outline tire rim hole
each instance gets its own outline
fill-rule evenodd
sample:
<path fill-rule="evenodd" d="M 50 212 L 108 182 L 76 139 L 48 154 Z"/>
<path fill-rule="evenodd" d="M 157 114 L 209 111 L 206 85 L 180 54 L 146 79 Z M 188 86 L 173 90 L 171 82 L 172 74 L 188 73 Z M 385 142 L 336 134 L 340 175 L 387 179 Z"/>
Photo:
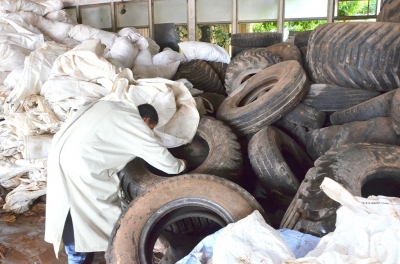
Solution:
<path fill-rule="evenodd" d="M 396 197 L 400 198 L 400 179 L 397 172 L 378 172 L 369 176 L 367 182 L 362 185 L 361 192 L 361 196 L 365 198 L 371 195 L 376 195 L 374 196 L 381 195 L 391 197 Z"/>
<path fill-rule="evenodd" d="M 253 89 L 243 97 L 243 99 L 239 102 L 238 107 L 242 107 L 248 105 L 252 103 L 263 96 L 274 87 L 278 80 L 270 80 L 258 86 Z"/>
<path fill-rule="evenodd" d="M 189 198 L 187 199 L 179 199 L 171 202 L 163 206 L 152 215 L 142 230 L 139 241 L 139 256 L 142 263 L 152 263 L 155 257 L 159 260 L 160 254 L 155 252 L 155 245 L 157 240 L 166 241 L 172 246 L 168 249 L 175 255 L 177 261 L 184 257 L 206 236 L 212 234 L 216 231 L 234 221 L 219 205 L 210 202 L 206 202 L 200 198 Z M 208 219 L 207 223 L 212 224 L 209 229 L 205 228 L 204 230 L 198 229 L 194 232 L 186 234 L 179 234 L 171 232 L 171 224 L 184 226 L 182 222 L 188 218 L 197 219 Z"/>
<path fill-rule="evenodd" d="M 204 163 L 208 156 L 210 151 L 209 144 L 208 146 L 207 142 L 201 137 L 196 134 L 191 143 L 181 146 L 174 148 L 170 148 L 168 149 L 173 156 L 177 158 L 187 160 L 190 165 L 190 171 L 194 170 Z M 156 175 L 161 176 L 167 177 L 174 176 L 173 174 L 168 174 L 162 171 L 155 168 L 149 164 L 145 163 L 146 168 L 152 173 Z"/>
<path fill-rule="evenodd" d="M 256 74 L 254 73 L 255 74 L 250 74 L 246 76 L 241 80 L 240 84 L 242 84 L 248 80 L 250 78 Z"/>
<path fill-rule="evenodd" d="M 300 163 L 300 160 L 294 156 L 290 150 L 283 147 L 282 146 L 281 153 L 287 165 L 288 165 L 291 171 L 298 180 L 300 184 L 304 179 L 307 172 L 311 167 L 308 168 L 305 164 Z"/>

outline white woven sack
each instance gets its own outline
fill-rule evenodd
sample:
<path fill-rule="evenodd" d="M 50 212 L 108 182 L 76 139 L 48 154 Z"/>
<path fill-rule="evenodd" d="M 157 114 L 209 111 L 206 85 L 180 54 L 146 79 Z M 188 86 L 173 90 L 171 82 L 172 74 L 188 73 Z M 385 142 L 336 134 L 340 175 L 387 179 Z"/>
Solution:
<path fill-rule="evenodd" d="M 161 52 L 153 56 L 152 60 L 154 65 L 166 65 L 177 62 L 184 62 L 186 61 L 186 57 L 183 55 L 169 48 L 163 48 L 165 49 Z"/>
<path fill-rule="evenodd" d="M 4 84 L 5 79 L 6 80 L 8 76 L 11 72 L 9 71 L 0 71 L 0 86 L 1 88 L 2 84 Z"/>
<path fill-rule="evenodd" d="M 147 41 L 149 45 L 148 48 L 151 54 L 151 56 L 153 56 L 160 52 L 160 47 L 154 40 L 150 38 L 146 38 Z"/>
<path fill-rule="evenodd" d="M 133 67 L 134 61 L 139 51 L 132 43 L 128 37 L 118 37 L 115 41 L 109 52 L 111 57 L 112 58 L 117 60 L 126 68 L 131 68 Z"/>
<path fill-rule="evenodd" d="M 62 42 L 65 38 L 68 38 L 68 34 L 70 30 L 75 26 L 72 25 L 67 23 L 50 20 L 31 12 L 20 11 L 20 15 L 24 18 L 24 20 L 37 28 L 42 31 L 43 34 L 58 42 Z"/>
<path fill-rule="evenodd" d="M 180 63 L 179 61 L 175 62 L 168 65 L 138 65 L 134 67 L 132 71 L 136 79 L 151 78 L 158 78 L 156 77 L 172 80 L 175 75 Z"/>
<path fill-rule="evenodd" d="M 74 25 L 75 25 L 79 24 L 73 19 L 63 10 L 57 10 L 52 12 L 51 12 L 46 15 L 45 18 L 50 20 L 67 23 Z"/>
<path fill-rule="evenodd" d="M 226 50 L 219 46 L 215 44 L 195 41 L 188 41 L 184 42 L 177 43 L 185 56 L 189 61 L 197 59 L 202 60 L 209 61 L 222 62 L 228 64 L 230 63 L 230 57 Z"/>
<path fill-rule="evenodd" d="M 24 69 L 20 80 L 12 91 L 7 100 L 8 103 L 12 104 L 24 99 L 28 96 L 34 94 L 38 94 L 43 84 L 49 77 L 53 64 L 58 57 L 59 56 L 67 51 L 68 49 L 65 45 L 50 41 L 51 42 L 47 42 L 40 48 L 31 53 L 26 59 L 24 65 Z"/>
<path fill-rule="evenodd" d="M 148 103 L 154 106 L 159 115 L 159 122 L 154 131 L 155 137 L 162 146 L 167 147 L 176 147 L 191 142 L 196 132 L 200 117 L 196 107 L 196 103 L 188 90 L 183 83 L 160 78 L 134 80 L 132 72 L 128 69 L 124 69 L 115 80 L 113 89 L 111 94 L 101 99 L 116 101 L 128 100 L 137 105 Z"/>
<path fill-rule="evenodd" d="M 143 50 L 139 50 L 138 54 L 135 59 L 133 65 L 134 67 L 140 65 L 153 65 L 151 54 L 148 48 Z"/>
<path fill-rule="evenodd" d="M 44 134 L 40 135 L 27 135 L 23 136 L 22 141 L 20 144 L 19 149 L 21 152 L 24 159 L 36 159 L 47 158 L 51 144 L 54 134 Z"/>
<path fill-rule="evenodd" d="M 25 58 L 30 52 L 30 51 L 19 47 L 15 45 L 1 44 L 0 45 L 0 71 L 12 71 L 19 66 L 23 65 L 24 63 Z"/>
<path fill-rule="evenodd" d="M 100 39 L 102 44 L 104 44 L 109 50 L 112 46 L 117 37 L 117 33 L 108 32 L 103 30 L 97 29 L 87 25 L 78 24 L 73 27 L 69 32 L 69 37 L 76 40 L 80 42 L 91 39 Z"/>
<path fill-rule="evenodd" d="M 0 11 L 3 11 L 4 13 L 8 12 L 15 13 L 19 11 L 28 11 L 33 12 L 39 15 L 43 16 L 50 12 L 57 10 L 59 10 L 63 8 L 63 4 L 61 0 L 49 0 L 39 4 L 33 1 L 27 0 L 4 0 L 0 1 Z"/>
<path fill-rule="evenodd" d="M 1 21 L 0 22 L 0 32 L 3 33 L 17 33 L 17 32 L 12 25 L 9 24 L 5 22 Z"/>
<path fill-rule="evenodd" d="M 21 78 L 24 69 L 24 65 L 20 65 L 8 74 L 7 78 L 3 81 L 5 87 L 12 89 L 16 86 L 18 82 Z"/>
<path fill-rule="evenodd" d="M 133 27 L 127 27 L 123 28 L 117 33 L 118 37 L 126 37 L 130 35 L 132 33 L 136 33 L 140 34 L 139 30 L 138 30 Z"/>

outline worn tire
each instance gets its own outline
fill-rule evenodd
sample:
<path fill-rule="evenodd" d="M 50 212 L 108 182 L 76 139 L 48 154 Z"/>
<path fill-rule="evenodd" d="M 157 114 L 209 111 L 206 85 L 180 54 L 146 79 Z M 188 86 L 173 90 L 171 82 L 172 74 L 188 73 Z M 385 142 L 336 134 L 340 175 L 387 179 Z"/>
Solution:
<path fill-rule="evenodd" d="M 400 135 L 400 89 L 396 89 L 393 97 L 391 106 L 390 111 L 390 115 L 392 119 L 392 122 L 393 128 L 398 135 Z"/>
<path fill-rule="evenodd" d="M 281 118 L 288 121 L 310 129 L 317 129 L 323 127 L 324 123 L 325 123 L 326 115 L 325 113 L 319 110 L 301 103 L 299 103 L 284 116 Z"/>
<path fill-rule="evenodd" d="M 378 22 L 391 22 L 400 23 L 400 1 L 398 0 L 386 0 L 382 6 L 376 20 Z"/>
<path fill-rule="evenodd" d="M 299 61 L 298 62 L 302 65 L 303 65 L 302 58 L 300 51 L 294 44 L 287 42 L 283 42 L 281 43 L 275 44 L 266 48 L 265 50 L 270 51 L 282 57 L 282 61 L 293 60 Z"/>
<path fill-rule="evenodd" d="M 213 93 L 209 93 L 205 92 L 198 95 L 197 96 L 205 99 L 209 102 L 210 102 L 213 107 L 214 112 L 213 114 L 215 115 L 223 101 L 226 99 L 226 96 L 219 94 Z M 207 110 L 207 108 L 206 104 L 204 104 L 206 108 Z"/>
<path fill-rule="evenodd" d="M 262 128 L 273 123 L 286 114 L 298 104 L 307 92 L 309 87 L 309 83 L 305 73 L 301 65 L 296 61 L 291 60 L 279 63 L 263 70 L 250 78 L 241 90 L 226 99 L 221 105 L 217 113 L 217 119 L 221 120 L 230 126 L 236 134 L 240 136 L 257 132 Z"/>
<path fill-rule="evenodd" d="M 311 131 L 306 134 L 306 139 L 307 151 L 314 160 L 324 155 L 328 150 L 345 144 L 362 143 L 376 143 L 396 145 L 400 145 L 400 136 L 395 133 L 392 126 L 391 118 L 387 117 L 379 117 L 366 121 L 354 122 L 341 125 L 332 126 L 321 129 Z"/>
<path fill-rule="evenodd" d="M 300 32 L 295 34 L 294 39 L 294 45 L 296 45 L 300 50 L 300 48 L 308 46 L 310 36 L 312 32 L 312 30 L 307 30 L 309 31 Z"/>
<path fill-rule="evenodd" d="M 284 119 L 280 119 L 271 125 L 278 128 L 282 131 L 287 135 L 291 137 L 305 152 L 306 150 L 306 137 L 307 129 L 304 127 L 286 120 Z"/>
<path fill-rule="evenodd" d="M 296 195 L 286 212 L 281 223 L 280 228 L 286 228 L 321 237 L 335 230 L 336 216 L 336 211 L 340 204 L 328 197 L 320 188 L 321 183 L 325 177 L 331 178 L 341 184 L 354 196 L 362 196 L 361 189 L 366 182 L 380 178 L 380 175 L 388 174 L 400 180 L 400 147 L 391 145 L 359 143 L 359 144 L 344 145 L 331 150 L 315 162 L 315 167 L 309 170 Z"/>
<path fill-rule="evenodd" d="M 225 90 L 217 74 L 210 65 L 206 62 L 202 60 L 191 60 L 193 61 L 185 62 L 180 64 L 175 75 L 173 79 L 176 80 L 184 78 L 188 80 L 192 85 L 193 83 L 194 88 L 207 92 L 222 94 L 225 94 Z"/>
<path fill-rule="evenodd" d="M 211 66 L 218 76 L 222 84 L 224 85 L 225 81 L 225 76 L 228 65 L 228 64 L 220 62 L 216 62 L 208 61 L 206 62 Z"/>
<path fill-rule="evenodd" d="M 348 123 L 356 121 L 364 121 L 379 117 L 389 117 L 392 102 L 395 91 L 391 91 L 366 101 L 344 110 L 335 112 L 330 116 L 330 120 L 332 124 L 337 125 Z"/>
<path fill-rule="evenodd" d="M 124 211 L 115 225 L 110 238 L 106 256 L 107 263 L 117 263 L 124 264 L 139 263 L 143 264 L 147 263 L 151 263 L 151 257 L 154 244 L 159 234 L 164 228 L 164 226 L 169 224 L 167 220 L 176 221 L 183 217 L 205 215 L 224 226 L 230 223 L 235 222 L 251 214 L 254 210 L 258 210 L 264 217 L 266 222 L 269 223 L 263 209 L 251 195 L 239 186 L 227 180 L 214 176 L 198 174 L 194 174 L 175 177 L 159 183 L 151 188 L 145 193 L 131 202 L 130 206 Z"/>
<path fill-rule="evenodd" d="M 229 127 L 225 126 L 222 122 L 207 116 L 202 116 L 195 136 L 202 138 L 205 141 L 192 142 L 197 149 L 203 152 L 204 148 L 201 144 L 207 143 L 209 149 L 208 153 L 196 153 L 196 149 L 189 149 L 187 152 L 194 156 L 194 163 L 202 163 L 189 173 L 195 174 L 200 173 L 215 175 L 229 180 L 238 182 L 240 178 L 242 166 L 242 155 L 236 135 L 232 133 Z M 130 162 L 120 171 L 119 176 L 121 180 L 121 186 L 128 199 L 131 200 L 145 191 L 151 186 L 161 181 L 168 179 L 162 172 L 150 168 L 148 164 L 140 158 L 136 158 Z M 175 150 L 170 150 L 173 155 L 179 150 L 176 147 Z M 187 159 L 191 157 L 181 157 Z M 185 147 L 190 147 L 191 144 Z"/>
<path fill-rule="evenodd" d="M 235 46 L 231 46 L 231 57 L 232 59 L 239 55 L 241 53 L 248 50 L 256 48 L 261 48 L 259 47 L 245 47 Z"/>
<path fill-rule="evenodd" d="M 298 189 L 308 170 L 313 166 L 313 162 L 306 152 L 292 139 L 287 135 L 278 129 L 271 126 L 267 126 L 255 134 L 249 142 L 248 151 L 251 164 L 253 169 L 264 188 L 270 191 L 275 190 L 284 195 L 294 196 Z"/>
<path fill-rule="evenodd" d="M 381 92 L 350 88 L 333 85 L 325 84 L 311 84 L 309 91 L 305 97 L 302 101 L 302 103 L 309 106 L 320 110 L 326 112 L 332 112 L 341 111 L 349 108 L 381 95 Z"/>
<path fill-rule="evenodd" d="M 312 80 L 316 83 L 334 84 L 338 86 L 381 91 L 389 91 L 394 89 L 400 87 L 400 48 L 399 50 L 400 42 L 400 23 L 376 22 L 366 22 L 364 23 L 331 23 L 319 26 L 311 34 L 307 55 L 307 66 L 311 75 Z"/>
<path fill-rule="evenodd" d="M 263 48 L 256 48 L 244 52 L 232 59 L 226 71 L 225 80 L 225 85 L 226 93 L 229 94 L 236 90 L 240 85 L 242 83 L 248 78 L 264 69 L 282 61 L 280 56 L 271 52 L 267 51 Z"/>
<path fill-rule="evenodd" d="M 282 42 L 282 35 L 281 33 L 269 32 L 266 32 L 262 33 L 244 33 L 232 34 L 231 37 L 231 45 L 233 46 L 244 47 L 266 47 Z"/>

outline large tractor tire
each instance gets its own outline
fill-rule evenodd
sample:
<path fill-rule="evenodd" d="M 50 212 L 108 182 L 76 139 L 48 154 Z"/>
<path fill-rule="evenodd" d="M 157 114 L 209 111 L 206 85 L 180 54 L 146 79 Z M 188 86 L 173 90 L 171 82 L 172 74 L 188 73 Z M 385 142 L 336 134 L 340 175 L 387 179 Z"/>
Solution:
<path fill-rule="evenodd" d="M 386 0 L 382 6 L 379 13 L 376 21 L 379 22 L 391 22 L 400 23 L 400 1 L 398 0 Z"/>
<path fill-rule="evenodd" d="M 331 23 L 319 26 L 311 34 L 307 55 L 307 67 L 312 79 L 316 83 L 320 83 L 331 84 L 346 87 L 371 90 L 384 91 L 389 91 L 400 87 L 400 33 L 400 23 L 376 22 L 368 22 L 364 23 Z"/>
<path fill-rule="evenodd" d="M 400 181 L 400 147 L 391 145 L 360 143 L 358 144 L 344 145 L 331 150 L 321 157 L 315 163 L 315 167 L 309 170 L 305 178 L 301 184 L 291 204 L 287 210 L 281 223 L 280 228 L 286 228 L 321 237 L 335 230 L 336 216 L 336 211 L 340 204 L 328 197 L 320 188 L 321 183 L 325 177 L 331 178 L 341 184 L 354 196 L 383 195 L 400 197 Z M 373 186 L 369 190 L 367 186 Z"/>

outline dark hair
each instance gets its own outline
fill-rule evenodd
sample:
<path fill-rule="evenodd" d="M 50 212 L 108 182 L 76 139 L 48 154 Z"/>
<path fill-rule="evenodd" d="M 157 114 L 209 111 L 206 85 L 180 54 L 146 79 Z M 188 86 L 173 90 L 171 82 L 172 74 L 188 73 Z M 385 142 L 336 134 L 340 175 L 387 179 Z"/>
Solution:
<path fill-rule="evenodd" d="M 138 109 L 141 117 L 144 118 L 150 118 L 149 124 L 152 125 L 157 125 L 159 120 L 158 119 L 158 114 L 155 108 L 151 105 L 146 103 L 147 104 L 142 104 L 138 106 Z"/>

